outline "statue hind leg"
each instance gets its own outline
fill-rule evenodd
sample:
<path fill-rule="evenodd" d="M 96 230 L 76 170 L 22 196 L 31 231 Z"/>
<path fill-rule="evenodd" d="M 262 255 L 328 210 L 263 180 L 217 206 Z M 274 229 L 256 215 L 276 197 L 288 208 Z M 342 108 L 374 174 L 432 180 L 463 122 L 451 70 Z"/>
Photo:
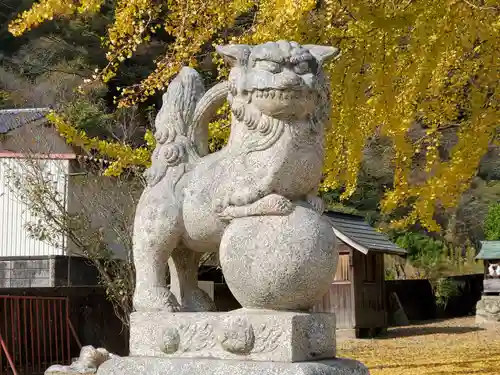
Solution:
<path fill-rule="evenodd" d="M 133 251 L 136 274 L 136 283 L 133 301 L 135 311 L 158 310 L 179 311 L 179 305 L 175 297 L 167 287 L 167 264 L 170 257 L 180 240 L 180 231 L 181 213 L 177 204 L 157 196 L 146 191 L 141 198 L 136 215 L 134 223 Z"/>
<path fill-rule="evenodd" d="M 181 311 L 188 312 L 216 311 L 216 308 L 214 303 L 205 291 L 201 290 L 198 286 L 198 272 L 199 262 L 201 258 L 201 253 L 194 252 L 182 245 L 174 250 L 168 262 L 170 271 L 171 286 L 171 290 L 177 299 L 181 307 Z"/>

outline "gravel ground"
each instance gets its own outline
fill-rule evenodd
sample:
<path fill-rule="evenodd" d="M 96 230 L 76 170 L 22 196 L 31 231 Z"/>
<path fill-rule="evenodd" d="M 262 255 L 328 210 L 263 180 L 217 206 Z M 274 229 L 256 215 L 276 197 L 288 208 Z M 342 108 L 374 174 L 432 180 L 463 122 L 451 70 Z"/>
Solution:
<path fill-rule="evenodd" d="M 442 375 L 446 374 L 455 375 L 471 375 L 475 374 L 488 375 L 500 375 L 500 327 L 480 327 L 476 325 L 474 317 L 469 317 L 389 329 L 386 337 L 369 340 L 347 340 L 340 343 L 338 348 L 339 356 L 356 359 L 366 364 L 370 368 L 371 375 Z"/>

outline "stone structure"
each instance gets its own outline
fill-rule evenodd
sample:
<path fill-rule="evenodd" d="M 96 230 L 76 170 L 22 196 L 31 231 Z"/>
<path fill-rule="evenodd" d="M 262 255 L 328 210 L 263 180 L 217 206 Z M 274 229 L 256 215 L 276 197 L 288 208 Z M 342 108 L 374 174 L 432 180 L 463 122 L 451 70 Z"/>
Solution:
<path fill-rule="evenodd" d="M 345 359 L 327 360 L 311 362 L 297 362 L 293 363 L 275 362 L 243 361 L 233 360 L 221 361 L 206 359 L 187 360 L 182 358 L 169 359 L 154 357 L 130 357 L 118 359 L 112 359 L 104 363 L 97 374 L 116 375 L 164 375 L 168 374 L 183 375 L 266 375 L 363 375 L 368 374 L 365 366 L 356 361 Z"/>
<path fill-rule="evenodd" d="M 240 309 L 227 313 L 171 313 L 161 312 L 135 313 L 131 320 L 130 348 L 132 356 L 151 356 L 185 358 L 203 358 L 240 359 L 260 361 L 269 361 L 292 362 L 334 358 L 335 354 L 335 316 L 329 313 L 315 314 L 294 312 Z"/>
<path fill-rule="evenodd" d="M 340 54 L 336 48 L 279 41 L 255 46 L 233 45 L 219 47 L 218 51 L 232 66 L 228 81 L 220 83 L 205 93 L 200 75 L 192 69 L 184 68 L 169 86 L 156 121 L 157 145 L 147 177 L 148 183 L 137 208 L 134 231 L 134 258 L 137 275 L 134 303 L 136 311 L 131 318 L 130 357 L 108 360 L 98 371 L 98 375 L 181 374 L 199 375 L 206 374 L 368 374 L 367 368 L 357 362 L 335 359 L 335 318 L 333 314 L 308 313 L 309 309 L 328 289 L 337 264 L 336 238 L 329 223 L 322 219 L 323 202 L 316 194 L 322 176 L 324 152 L 324 132 L 330 108 L 328 84 L 322 69 L 323 62 Z M 197 269 L 201 252 L 220 252 L 221 266 L 229 287 L 243 308 L 229 313 L 215 313 L 213 303 L 197 285 Z M 207 135 L 208 123 L 227 97 L 232 113 L 231 133 L 228 143 L 221 151 L 208 155 Z M 165 284 L 167 262 L 170 269 L 171 293 Z"/>
<path fill-rule="evenodd" d="M 483 325 L 490 325 L 497 326 L 500 322 L 500 265 L 500 241 L 481 241 L 481 250 L 475 258 L 484 261 L 484 270 L 483 291 L 481 299 L 478 302 L 476 306 L 476 323 Z"/>
<path fill-rule="evenodd" d="M 100 365 L 114 356 L 105 349 L 101 348 L 96 349 L 92 346 L 84 346 L 81 350 L 79 358 L 70 365 L 69 366 L 57 365 L 52 366 L 45 371 L 45 375 L 91 375 L 96 373 Z"/>
<path fill-rule="evenodd" d="M 500 324 L 500 295 L 483 295 L 476 305 L 476 324 L 487 324 L 491 323 L 496 324 Z"/>

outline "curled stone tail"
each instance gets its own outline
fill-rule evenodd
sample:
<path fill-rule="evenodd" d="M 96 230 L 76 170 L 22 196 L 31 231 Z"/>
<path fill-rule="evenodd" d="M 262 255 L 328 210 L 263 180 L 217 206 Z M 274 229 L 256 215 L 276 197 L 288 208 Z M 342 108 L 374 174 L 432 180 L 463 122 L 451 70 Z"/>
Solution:
<path fill-rule="evenodd" d="M 152 164 L 146 173 L 146 178 L 149 186 L 154 186 L 165 176 L 169 168 L 175 167 L 179 165 L 191 162 L 191 158 L 196 156 L 196 151 L 188 140 L 187 135 L 188 129 L 191 125 L 197 104 L 200 100 L 204 93 L 203 83 L 200 74 L 193 69 L 185 67 L 181 70 L 174 80 L 170 83 L 166 92 L 163 96 L 163 101 L 162 106 L 156 118 L 155 125 L 155 136 L 157 143 L 152 156 Z"/>
<path fill-rule="evenodd" d="M 229 84 L 226 80 L 217 84 L 207 91 L 198 103 L 194 112 L 193 121 L 188 124 L 188 137 L 189 139 L 195 147 L 199 156 L 202 157 L 208 154 L 208 127 L 209 123 L 216 114 L 217 110 L 222 106 L 227 97 L 229 90 Z"/>

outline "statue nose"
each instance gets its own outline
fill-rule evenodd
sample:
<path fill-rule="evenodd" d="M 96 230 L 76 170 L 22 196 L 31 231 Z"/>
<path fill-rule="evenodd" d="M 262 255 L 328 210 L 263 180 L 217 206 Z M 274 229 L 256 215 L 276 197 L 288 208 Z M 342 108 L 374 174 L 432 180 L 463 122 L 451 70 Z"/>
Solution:
<path fill-rule="evenodd" d="M 276 85 L 280 88 L 290 88 L 298 86 L 301 84 L 301 78 L 295 73 L 292 70 L 285 68 L 280 74 L 276 76 Z"/>

